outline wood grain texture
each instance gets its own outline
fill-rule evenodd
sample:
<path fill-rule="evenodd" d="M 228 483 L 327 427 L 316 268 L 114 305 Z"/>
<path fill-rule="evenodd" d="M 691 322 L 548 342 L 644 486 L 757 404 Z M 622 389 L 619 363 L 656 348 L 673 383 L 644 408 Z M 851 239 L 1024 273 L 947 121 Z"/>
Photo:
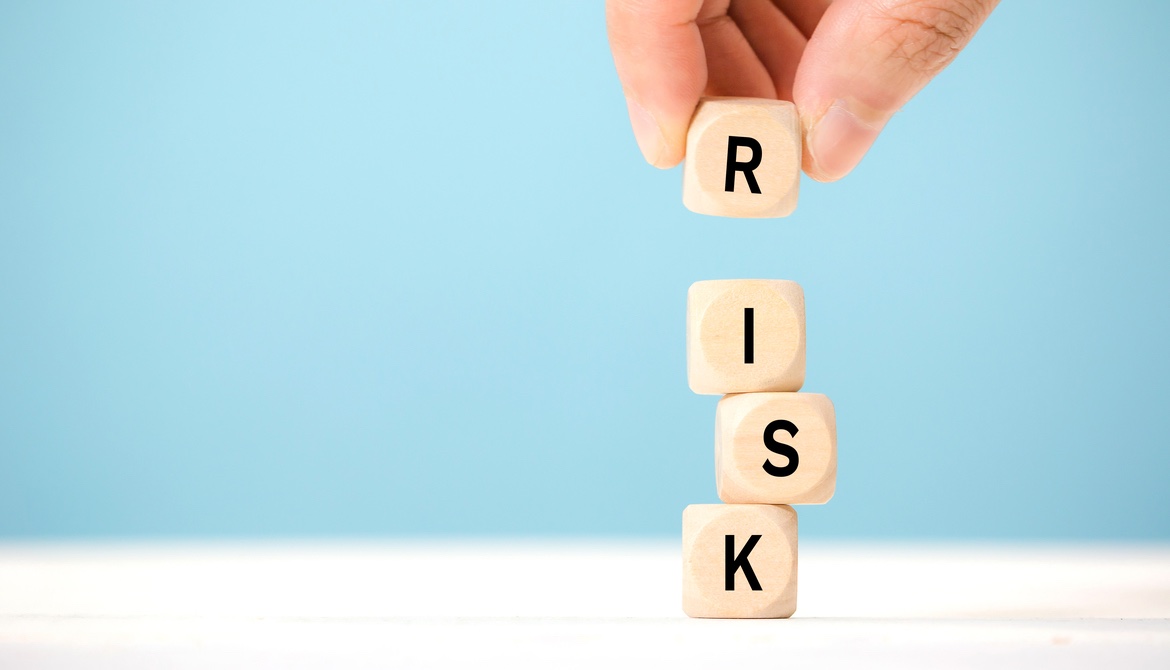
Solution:
<path fill-rule="evenodd" d="M 783 505 L 690 505 L 683 512 L 683 610 L 689 616 L 699 618 L 788 618 L 795 612 L 797 592 L 797 516 L 793 508 Z M 755 583 L 748 576 L 749 568 L 734 568 L 732 583 L 728 583 L 728 565 L 737 559 L 749 564 Z"/>
<path fill-rule="evenodd" d="M 700 101 L 689 127 L 684 168 L 683 200 L 686 207 L 696 213 L 737 218 L 766 218 L 787 216 L 795 210 L 798 197 L 802 154 L 801 121 L 792 102 L 749 98 L 706 98 Z M 736 162 L 741 166 L 754 165 L 750 170 L 754 185 L 744 170 L 729 169 L 729 162 Z M 746 138 L 752 146 L 744 146 L 731 138 Z"/>
<path fill-rule="evenodd" d="M 831 401 L 825 395 L 806 393 L 755 393 L 725 396 L 718 404 L 716 414 L 715 447 L 716 481 L 719 498 L 726 503 L 796 504 L 822 504 L 828 502 L 835 493 L 837 458 L 835 412 Z M 787 470 L 792 461 L 776 444 L 793 449 L 797 456 L 795 468 L 788 474 L 777 475 L 778 470 Z"/>
<path fill-rule="evenodd" d="M 803 291 L 796 282 L 781 280 L 713 280 L 697 282 L 688 290 L 687 336 L 688 384 L 695 393 L 720 395 L 734 393 L 797 391 L 803 386 L 805 371 L 805 311 Z M 751 310 L 750 338 L 745 312 Z M 750 358 L 745 351 L 750 345 Z"/>

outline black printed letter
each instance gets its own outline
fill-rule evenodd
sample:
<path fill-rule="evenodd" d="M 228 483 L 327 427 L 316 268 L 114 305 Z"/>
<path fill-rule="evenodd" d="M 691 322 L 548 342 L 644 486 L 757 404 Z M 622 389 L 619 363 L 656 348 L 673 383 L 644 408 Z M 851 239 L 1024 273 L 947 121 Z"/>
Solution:
<path fill-rule="evenodd" d="M 735 574 L 738 570 L 742 569 L 746 579 L 753 591 L 760 591 L 762 588 L 749 561 L 748 556 L 762 536 L 753 534 L 737 556 L 734 551 L 734 535 L 725 535 L 725 590 L 730 591 L 735 590 Z"/>
<path fill-rule="evenodd" d="M 744 309 L 744 364 L 754 364 L 754 308 L 749 308 Z"/>
<path fill-rule="evenodd" d="M 788 464 L 782 468 L 772 465 L 769 460 L 764 461 L 763 468 L 768 474 L 777 477 L 785 477 L 794 473 L 798 465 L 798 454 L 792 446 L 778 442 L 774 437 L 774 433 L 779 430 L 787 431 L 794 438 L 799 429 L 791 422 L 783 419 L 771 421 L 765 429 L 763 437 L 766 448 L 773 453 L 788 457 Z"/>
<path fill-rule="evenodd" d="M 725 183 L 725 191 L 733 192 L 735 188 L 735 175 L 736 171 L 743 172 L 751 192 L 755 194 L 762 193 L 752 171 L 760 167 L 762 160 L 762 147 L 756 139 L 748 137 L 729 136 Z M 750 160 L 742 163 L 737 160 L 737 151 L 740 146 L 752 150 L 752 156 Z"/>

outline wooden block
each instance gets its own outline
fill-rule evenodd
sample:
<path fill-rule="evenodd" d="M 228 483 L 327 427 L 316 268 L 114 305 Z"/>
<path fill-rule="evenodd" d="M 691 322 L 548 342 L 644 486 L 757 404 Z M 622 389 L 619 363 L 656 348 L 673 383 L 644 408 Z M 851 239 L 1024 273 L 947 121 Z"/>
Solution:
<path fill-rule="evenodd" d="M 720 394 L 777 391 L 798 391 L 803 384 L 805 371 L 805 314 L 803 292 L 798 283 L 781 280 L 714 280 L 697 282 L 688 290 L 687 334 L 688 381 L 691 389 L 698 394 Z"/>
<path fill-rule="evenodd" d="M 717 405 L 715 442 L 717 491 L 720 499 L 726 503 L 799 504 L 823 504 L 831 499 L 835 491 L 837 463 L 835 413 L 832 402 L 825 395 L 806 393 L 754 393 L 725 396 Z"/>
<path fill-rule="evenodd" d="M 793 213 L 797 203 L 802 155 L 802 141 L 799 117 L 794 104 L 786 101 L 745 98 L 706 98 L 700 101 L 688 130 L 684 175 L 683 201 L 686 207 L 696 213 L 730 217 L 753 218 L 782 217 Z"/>
<path fill-rule="evenodd" d="M 683 512 L 683 609 L 688 616 L 702 618 L 787 618 L 795 612 L 797 591 L 797 517 L 793 508 L 783 505 L 690 505 Z"/>

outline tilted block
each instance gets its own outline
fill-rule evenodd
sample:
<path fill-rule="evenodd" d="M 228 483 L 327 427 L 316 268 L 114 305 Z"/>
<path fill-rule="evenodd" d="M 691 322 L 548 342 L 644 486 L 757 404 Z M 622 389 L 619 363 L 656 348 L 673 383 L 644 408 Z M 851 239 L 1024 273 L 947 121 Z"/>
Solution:
<path fill-rule="evenodd" d="M 803 292 L 798 283 L 782 280 L 715 280 L 696 282 L 688 291 L 687 318 L 687 345 L 688 381 L 691 389 L 698 394 L 720 394 L 777 391 L 798 391 L 803 384 L 805 372 L 805 312 Z"/>
<path fill-rule="evenodd" d="M 835 491 L 837 465 L 835 412 L 831 401 L 825 395 L 806 393 L 753 393 L 726 396 L 717 404 L 715 440 L 716 480 L 719 498 L 726 503 L 805 504 L 823 504 L 831 499 Z"/>
<path fill-rule="evenodd" d="M 787 618 L 795 612 L 797 593 L 797 517 L 793 508 L 783 505 L 690 505 L 683 512 L 683 609 L 688 616 L 702 618 Z"/>
<path fill-rule="evenodd" d="M 731 217 L 782 217 L 793 213 L 797 203 L 802 155 L 802 141 L 799 117 L 794 104 L 786 101 L 746 98 L 706 98 L 700 101 L 689 127 L 684 168 L 683 200 L 686 207 L 695 213 Z"/>

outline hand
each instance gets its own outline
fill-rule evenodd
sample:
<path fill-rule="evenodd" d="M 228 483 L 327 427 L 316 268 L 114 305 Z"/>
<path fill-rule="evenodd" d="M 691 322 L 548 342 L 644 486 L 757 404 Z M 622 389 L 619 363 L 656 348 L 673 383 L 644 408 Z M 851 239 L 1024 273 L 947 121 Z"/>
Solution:
<path fill-rule="evenodd" d="M 607 21 L 611 46 L 638 144 L 647 161 L 660 168 L 672 167 L 684 157 L 687 127 L 701 95 L 741 96 L 790 100 L 796 103 L 805 133 L 803 167 L 812 178 L 823 181 L 839 180 L 856 166 L 892 115 L 956 57 L 993 9 L 999 0 L 712 0 L 607 0 Z"/>

